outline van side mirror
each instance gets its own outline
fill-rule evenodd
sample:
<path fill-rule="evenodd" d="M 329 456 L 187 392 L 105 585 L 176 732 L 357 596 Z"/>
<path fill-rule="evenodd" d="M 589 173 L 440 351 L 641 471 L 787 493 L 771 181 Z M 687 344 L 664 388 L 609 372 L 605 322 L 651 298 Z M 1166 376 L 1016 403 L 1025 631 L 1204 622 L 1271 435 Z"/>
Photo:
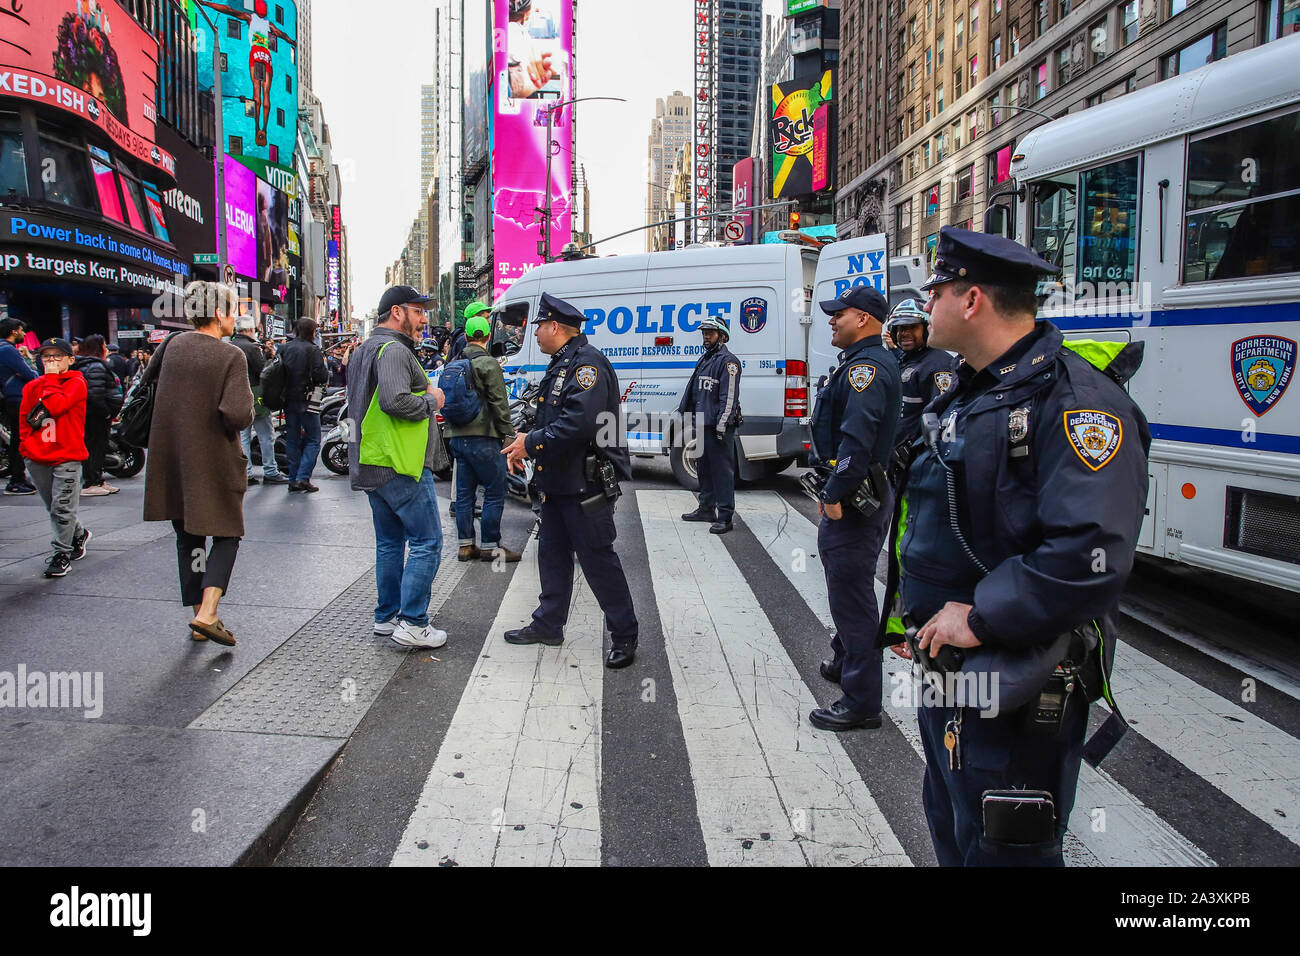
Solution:
<path fill-rule="evenodd" d="M 986 234 L 992 234 L 1014 239 L 1014 224 L 1008 207 L 999 203 L 995 203 L 986 210 L 984 217 L 983 230 Z"/>

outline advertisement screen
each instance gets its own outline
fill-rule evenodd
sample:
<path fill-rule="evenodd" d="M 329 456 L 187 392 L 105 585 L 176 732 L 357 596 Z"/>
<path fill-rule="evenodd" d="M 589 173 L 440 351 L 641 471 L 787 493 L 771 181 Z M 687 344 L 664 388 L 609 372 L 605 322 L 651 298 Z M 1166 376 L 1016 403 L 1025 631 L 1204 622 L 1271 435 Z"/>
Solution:
<path fill-rule="evenodd" d="M 170 242 L 170 235 L 167 227 L 164 207 L 161 195 L 156 187 L 149 183 L 142 183 L 147 210 L 149 215 L 151 230 L 158 238 L 166 242 Z"/>
<path fill-rule="evenodd" d="M 105 216 L 125 225 L 125 219 L 117 189 L 117 180 L 115 171 L 111 164 L 111 159 L 107 152 L 97 147 L 91 146 L 91 165 L 101 209 Z"/>
<path fill-rule="evenodd" d="M 257 234 L 257 180 L 253 172 L 226 155 L 224 159 L 226 222 L 227 261 L 239 275 L 252 279 L 258 277 Z"/>
<path fill-rule="evenodd" d="M 494 249 L 493 292 L 494 299 L 542 259 L 537 248 L 544 232 L 534 210 L 545 205 L 548 190 L 551 210 L 550 241 L 553 259 L 572 238 L 571 220 L 572 131 L 570 110 L 565 108 L 552 113 L 552 140 L 559 144 L 552 150 L 550 183 L 545 184 L 547 159 L 547 115 L 550 105 L 570 98 L 573 64 L 570 50 L 573 20 L 571 0 L 536 0 L 512 16 L 510 0 L 494 0 L 494 36 L 505 36 L 506 43 L 494 43 L 494 67 L 491 82 L 494 115 L 493 130 Z"/>
<path fill-rule="evenodd" d="M 772 197 L 778 199 L 810 195 L 818 188 L 826 188 L 830 183 L 830 172 L 836 165 L 833 146 L 833 132 L 829 113 L 834 98 L 834 71 L 827 70 L 819 81 L 795 81 L 772 85 L 772 114 L 769 126 L 773 176 Z"/>
<path fill-rule="evenodd" d="M 176 186 L 161 193 L 165 209 L 166 225 L 171 241 L 185 260 L 192 262 L 195 255 L 211 255 L 216 253 L 219 217 L 216 212 L 216 168 L 214 162 L 163 123 L 156 129 L 160 144 L 176 157 Z"/>
<path fill-rule="evenodd" d="M 732 173 L 733 179 L 733 208 L 740 208 L 753 205 L 754 161 L 752 157 L 746 157 L 734 164 Z M 743 238 L 737 241 L 746 244 L 753 243 L 753 212 L 737 213 L 735 217 L 744 227 Z"/>
<path fill-rule="evenodd" d="M 4 4 L 0 42 L 0 66 L 5 76 L 5 94 L 61 109 L 103 129 L 119 146 L 139 158 L 172 173 L 175 161 L 153 144 L 155 129 L 158 45 L 115 0 L 41 0 Z"/>
<path fill-rule="evenodd" d="M 288 197 L 261 179 L 257 179 L 258 237 L 258 280 L 270 287 L 279 301 L 283 302 L 287 298 L 289 239 L 288 214 Z"/>

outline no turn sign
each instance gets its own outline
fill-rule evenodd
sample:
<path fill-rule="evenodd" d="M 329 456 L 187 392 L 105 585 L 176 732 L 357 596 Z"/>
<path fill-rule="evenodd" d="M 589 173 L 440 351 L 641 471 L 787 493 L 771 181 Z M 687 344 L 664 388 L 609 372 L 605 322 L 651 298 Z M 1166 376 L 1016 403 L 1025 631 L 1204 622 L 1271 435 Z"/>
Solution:
<path fill-rule="evenodd" d="M 743 224 L 738 220 L 732 220 L 727 222 L 724 228 L 724 237 L 730 241 L 738 241 L 743 239 L 745 230 Z"/>
<path fill-rule="evenodd" d="M 226 264 L 224 272 L 224 282 L 228 285 L 235 285 L 236 281 L 236 273 L 232 264 Z"/>

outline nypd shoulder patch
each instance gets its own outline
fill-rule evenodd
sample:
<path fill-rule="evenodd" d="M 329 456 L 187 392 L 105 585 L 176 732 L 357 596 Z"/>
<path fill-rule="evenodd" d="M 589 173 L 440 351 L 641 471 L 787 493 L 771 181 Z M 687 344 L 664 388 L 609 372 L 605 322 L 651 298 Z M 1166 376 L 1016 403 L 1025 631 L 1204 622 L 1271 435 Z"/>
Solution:
<path fill-rule="evenodd" d="M 739 373 L 740 367 L 738 363 L 734 362 L 728 362 L 726 365 L 726 372 L 730 375 L 735 375 Z"/>
<path fill-rule="evenodd" d="M 941 394 L 946 392 L 952 385 L 953 373 L 950 371 L 941 371 L 934 373 L 933 380 L 937 389 Z"/>
<path fill-rule="evenodd" d="M 849 381 L 854 390 L 860 392 L 867 388 L 874 380 L 876 373 L 875 365 L 861 364 L 851 367 L 848 372 Z"/>
<path fill-rule="evenodd" d="M 1117 417 L 1109 413 L 1095 410 L 1077 410 L 1064 412 L 1064 425 L 1067 437 L 1079 458 L 1093 471 L 1098 471 L 1114 458 L 1122 443 L 1122 423 Z"/>
<path fill-rule="evenodd" d="M 596 383 L 598 376 L 598 371 L 595 366 L 590 365 L 586 365 L 578 368 L 575 373 L 575 378 L 580 387 L 588 391 Z"/>

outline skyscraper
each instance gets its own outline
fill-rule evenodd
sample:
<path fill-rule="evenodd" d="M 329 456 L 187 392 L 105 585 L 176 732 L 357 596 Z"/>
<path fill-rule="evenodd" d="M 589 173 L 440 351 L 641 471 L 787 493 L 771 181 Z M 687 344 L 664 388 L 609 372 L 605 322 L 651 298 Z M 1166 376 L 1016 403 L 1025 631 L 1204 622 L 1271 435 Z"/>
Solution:
<path fill-rule="evenodd" d="M 673 205 L 671 195 L 674 161 L 691 137 L 692 131 L 691 97 L 679 90 L 668 97 L 656 100 L 656 114 L 651 122 L 648 143 L 646 224 L 672 218 Z M 667 228 L 646 231 L 646 251 L 658 251 L 666 248 L 670 232 Z"/>

